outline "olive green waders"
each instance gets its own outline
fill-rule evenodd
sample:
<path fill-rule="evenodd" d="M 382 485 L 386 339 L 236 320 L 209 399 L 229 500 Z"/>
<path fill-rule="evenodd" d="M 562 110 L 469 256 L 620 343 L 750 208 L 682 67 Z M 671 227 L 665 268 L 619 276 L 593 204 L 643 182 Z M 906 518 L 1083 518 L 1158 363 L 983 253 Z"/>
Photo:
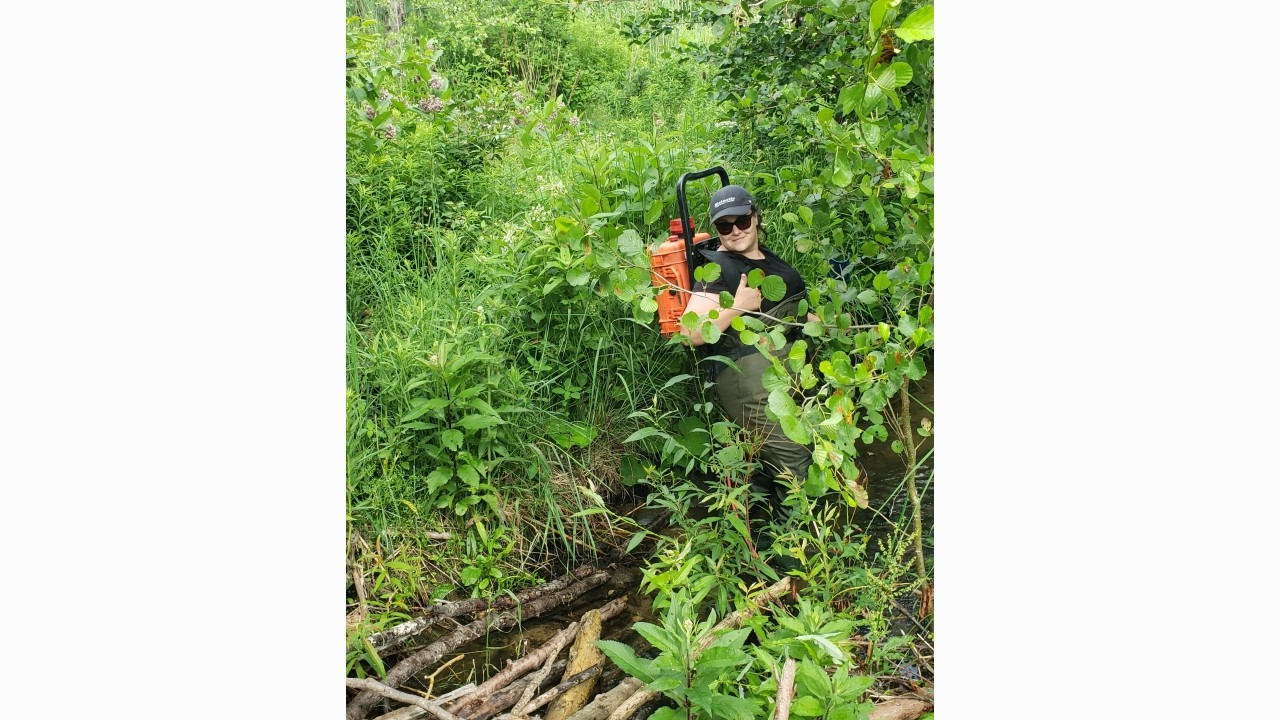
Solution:
<path fill-rule="evenodd" d="M 754 502 L 750 507 L 753 541 L 759 551 L 772 545 L 772 535 L 760 532 L 770 519 L 783 523 L 789 517 L 789 509 L 783 504 L 789 490 L 781 477 L 788 471 L 803 483 L 812 460 L 811 449 L 796 443 L 788 438 L 778 423 L 768 418 L 765 411 L 768 406 L 768 391 L 763 387 L 762 374 L 771 364 L 770 358 L 753 348 L 746 354 L 735 358 L 739 371 L 727 366 L 714 377 L 720 406 L 726 416 L 753 436 L 757 436 L 764 442 L 757 457 L 763 466 L 750 477 L 752 496 L 763 496 L 763 503 Z M 773 354 L 785 359 L 793 343 L 788 343 Z"/>

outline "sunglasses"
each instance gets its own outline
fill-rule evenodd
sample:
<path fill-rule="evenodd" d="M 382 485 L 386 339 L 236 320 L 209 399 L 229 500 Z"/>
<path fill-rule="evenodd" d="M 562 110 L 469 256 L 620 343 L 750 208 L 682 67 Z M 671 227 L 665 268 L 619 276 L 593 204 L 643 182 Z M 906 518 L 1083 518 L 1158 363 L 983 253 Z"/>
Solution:
<path fill-rule="evenodd" d="M 729 235 L 735 227 L 740 230 L 746 230 L 750 228 L 753 218 L 752 214 L 740 216 L 737 220 L 732 222 L 723 220 L 712 223 L 720 235 Z"/>

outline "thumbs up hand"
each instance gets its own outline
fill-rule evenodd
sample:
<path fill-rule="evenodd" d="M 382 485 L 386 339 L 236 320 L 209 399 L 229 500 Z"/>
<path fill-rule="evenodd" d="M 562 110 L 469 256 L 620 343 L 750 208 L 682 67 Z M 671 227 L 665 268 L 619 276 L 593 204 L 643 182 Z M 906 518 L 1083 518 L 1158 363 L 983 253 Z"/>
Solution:
<path fill-rule="evenodd" d="M 740 310 L 757 311 L 761 309 L 762 295 L 758 289 L 750 287 L 747 282 L 747 275 L 743 273 L 740 277 L 740 282 L 734 296 L 734 306 Z"/>

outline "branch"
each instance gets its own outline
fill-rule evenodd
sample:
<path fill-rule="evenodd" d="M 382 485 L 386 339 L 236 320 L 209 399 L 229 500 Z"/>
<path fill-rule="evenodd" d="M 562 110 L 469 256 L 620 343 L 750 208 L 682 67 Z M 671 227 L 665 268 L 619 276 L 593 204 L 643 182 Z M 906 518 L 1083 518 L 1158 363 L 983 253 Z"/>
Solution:
<path fill-rule="evenodd" d="M 436 704 L 414 695 L 396 690 L 375 680 L 368 679 L 346 678 L 347 687 L 374 693 L 397 701 L 419 707 L 440 720 L 464 720 Z"/>

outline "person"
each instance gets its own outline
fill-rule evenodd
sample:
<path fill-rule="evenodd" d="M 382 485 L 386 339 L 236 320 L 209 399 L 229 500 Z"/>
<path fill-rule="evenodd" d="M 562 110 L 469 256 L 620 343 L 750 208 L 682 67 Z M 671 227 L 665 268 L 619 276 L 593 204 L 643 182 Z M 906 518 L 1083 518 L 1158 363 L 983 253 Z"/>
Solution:
<path fill-rule="evenodd" d="M 766 417 L 769 393 L 763 386 L 763 374 L 772 361 L 753 346 L 743 346 L 737 332 L 729 329 L 734 318 L 749 313 L 765 313 L 761 320 L 769 327 L 796 313 L 800 299 L 806 295 L 806 285 L 799 272 L 762 244 L 761 210 L 753 195 L 740 185 L 725 185 L 712 195 L 708 211 L 720 244 L 720 251 L 703 251 L 703 256 L 721 266 L 720 276 L 712 282 L 695 281 L 686 310 L 702 316 L 716 308 L 720 314 L 711 321 L 722 333 L 715 343 L 705 342 L 698 325 L 692 330 L 681 327 L 714 375 L 719 407 L 729 419 L 751 433 L 758 434 L 763 443 L 757 457 L 762 467 L 751 476 L 751 492 L 764 501 L 750 512 L 755 549 L 764 550 L 772 543 L 772 536 L 759 533 L 770 517 L 784 523 L 789 514 L 784 503 L 787 492 L 785 477 L 788 473 L 803 482 L 812 460 L 812 449 L 790 441 L 778 423 Z M 786 283 L 784 298 L 776 302 L 763 297 L 759 289 L 748 286 L 747 273 L 758 268 L 768 275 L 778 276 Z M 799 334 L 799 325 L 786 325 L 787 344 L 772 354 L 785 359 Z M 738 369 L 710 360 L 710 355 L 724 355 L 736 362 Z M 733 294 L 733 307 L 721 308 L 719 298 L 722 291 Z M 806 319 L 818 320 L 811 312 Z"/>

